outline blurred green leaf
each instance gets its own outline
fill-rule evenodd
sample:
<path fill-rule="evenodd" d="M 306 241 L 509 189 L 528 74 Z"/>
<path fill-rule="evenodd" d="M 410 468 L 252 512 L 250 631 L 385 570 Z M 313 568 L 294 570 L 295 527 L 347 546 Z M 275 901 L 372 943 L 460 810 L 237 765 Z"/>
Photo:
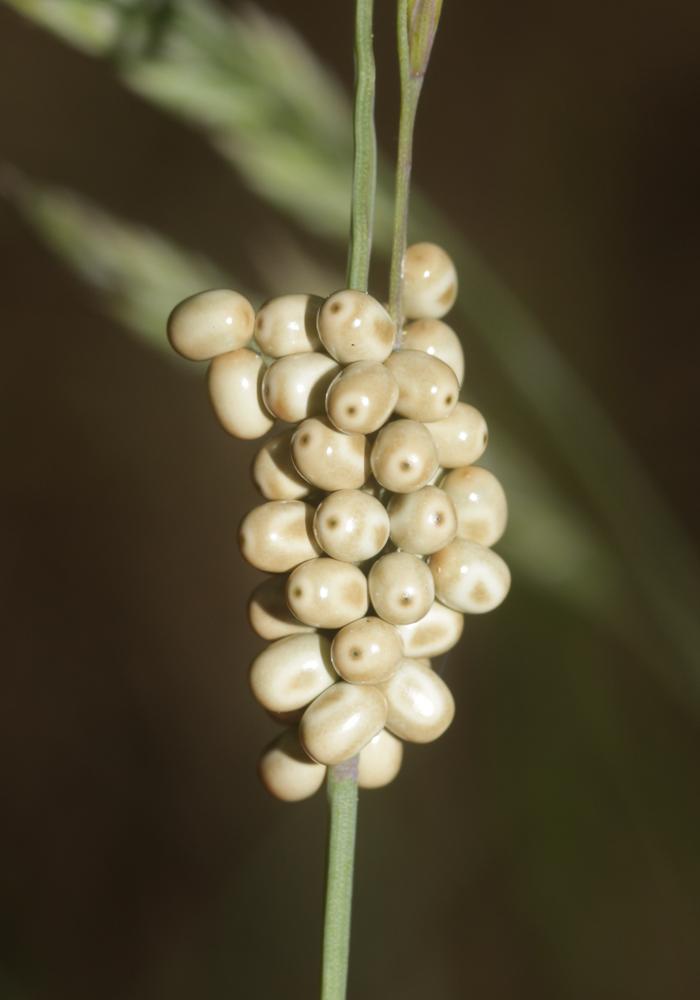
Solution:
<path fill-rule="evenodd" d="M 226 285 L 223 273 L 203 256 L 186 252 L 147 228 L 117 219 L 74 192 L 36 185 L 16 172 L 5 169 L 0 186 L 15 204 L 43 241 L 95 291 L 110 314 L 157 349 L 167 349 L 169 355 L 174 357 L 165 336 L 164 321 L 175 303 L 188 295 L 205 288 Z"/>
<path fill-rule="evenodd" d="M 85 52 L 95 55 L 101 55 L 108 51 L 113 44 L 118 33 L 122 14 L 119 3 L 90 2 L 81 0 L 8 0 L 8 4 L 21 14 L 35 21 Z"/>

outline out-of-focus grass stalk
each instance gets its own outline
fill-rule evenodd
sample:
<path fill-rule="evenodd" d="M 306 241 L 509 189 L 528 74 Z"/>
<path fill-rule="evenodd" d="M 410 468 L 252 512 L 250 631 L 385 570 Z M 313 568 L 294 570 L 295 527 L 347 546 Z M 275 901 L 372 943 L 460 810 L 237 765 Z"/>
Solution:
<path fill-rule="evenodd" d="M 225 279 L 220 269 L 202 255 L 186 251 L 146 227 L 118 219 L 74 192 L 37 185 L 15 170 L 5 167 L 0 172 L 0 193 L 11 199 L 46 244 L 97 292 L 106 311 L 128 329 L 153 346 L 166 352 L 167 342 L 163 335 L 163 317 L 168 315 L 173 303 L 202 288 L 220 287 Z"/>
<path fill-rule="evenodd" d="M 309 230 L 338 242 L 346 240 L 351 128 L 349 104 L 337 82 L 288 26 L 252 8 L 246 14 L 226 13 L 206 0 L 60 0 L 3 0 L 7 4 L 92 55 L 111 58 L 124 83 L 144 97 L 192 123 L 234 164 L 252 190 Z M 462 290 L 456 313 L 491 350 L 507 383 L 541 423 L 543 438 L 549 441 L 608 530 L 602 535 L 583 515 L 584 541 L 593 540 L 599 551 L 608 546 L 613 560 L 623 559 L 630 592 L 638 591 L 666 641 L 673 670 L 686 667 L 686 680 L 698 693 L 700 626 L 697 610 L 700 570 L 690 540 L 604 409 L 535 319 L 449 221 L 424 198 L 413 198 L 412 231 L 446 245 L 458 265 Z M 375 246 L 388 254 L 392 235 L 390 184 L 381 168 L 376 203 Z M 669 664 L 663 663 L 663 672 L 670 680 Z"/>

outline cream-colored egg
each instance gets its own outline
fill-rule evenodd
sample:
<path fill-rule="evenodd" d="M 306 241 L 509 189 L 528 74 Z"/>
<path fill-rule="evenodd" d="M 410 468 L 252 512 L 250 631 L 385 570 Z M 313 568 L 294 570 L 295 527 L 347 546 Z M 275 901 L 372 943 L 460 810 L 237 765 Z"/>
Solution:
<path fill-rule="evenodd" d="M 369 456 L 370 444 L 364 435 L 342 433 L 333 428 L 327 419 L 312 417 L 302 422 L 295 431 L 292 440 L 292 457 L 295 466 L 304 479 L 316 487 L 328 491 L 344 489 L 358 489 L 364 485 L 370 474 Z"/>
<path fill-rule="evenodd" d="M 290 294 L 273 298 L 267 301 L 258 311 L 255 323 L 255 339 L 263 353 L 271 357 L 279 358 L 295 354 L 320 350 L 321 346 L 317 331 L 317 314 L 323 300 L 316 296 L 304 294 Z"/>
<path fill-rule="evenodd" d="M 458 282 L 456 270 L 452 260 L 445 250 L 433 243 L 421 242 L 408 247 L 404 260 L 404 280 L 402 296 L 402 307 L 404 315 L 409 319 L 422 318 L 441 318 L 450 310 L 456 299 L 458 288 Z"/>
<path fill-rule="evenodd" d="M 331 646 L 331 656 L 334 667 L 339 675 L 349 683 L 362 684 L 375 684 L 388 679 L 396 670 L 403 655 L 403 649 L 401 639 L 396 627 L 376 617 L 365 617 L 349 624 L 336 633 Z"/>
<path fill-rule="evenodd" d="M 272 573 L 282 573 L 317 555 L 320 551 L 313 535 L 314 508 L 301 501 L 270 501 L 251 510 L 242 521 L 239 533 L 239 544 L 244 558 L 255 568 Z"/>
<path fill-rule="evenodd" d="M 216 356 L 242 348 L 252 338 L 255 315 L 252 305 L 245 297 L 234 291 L 223 289 L 212 289 L 190 296 L 175 307 L 168 318 L 167 333 L 171 345 L 176 352 L 190 360 L 209 360 Z"/>
<path fill-rule="evenodd" d="M 313 632 L 313 627 L 298 621 L 289 609 L 286 600 L 286 577 L 277 575 L 267 579 L 257 586 L 251 595 L 248 606 L 248 616 L 251 627 L 262 639 L 273 640 L 292 634 Z"/>
<path fill-rule="evenodd" d="M 372 566 L 368 577 L 370 599 L 377 616 L 392 624 L 402 625 L 417 621 L 425 615 L 434 600 L 434 588 L 432 576 L 426 564 L 416 556 L 405 552 L 394 552 L 380 557 Z"/>
<path fill-rule="evenodd" d="M 335 378 L 331 384 L 326 397 L 326 412 L 333 425 L 341 431 L 368 434 L 374 432 L 386 422 L 393 411 L 399 396 L 398 384 L 386 365 L 368 361 L 361 361 L 347 366 Z"/>
<path fill-rule="evenodd" d="M 288 606 L 297 619 L 316 628 L 331 629 L 339 628 L 366 614 L 368 606 L 367 580 L 363 572 L 351 563 L 320 557 L 301 564 L 291 573 L 287 583 L 286 593 Z"/>
<path fill-rule="evenodd" d="M 384 696 L 375 686 L 350 684 L 340 681 L 324 692 L 308 707 L 299 725 L 300 741 L 309 755 L 320 763 L 332 766 L 340 763 L 359 753 L 385 725 L 388 705 Z"/>
<path fill-rule="evenodd" d="M 450 496 L 456 507 L 458 523 L 458 536 L 488 546 L 495 544 L 502 536 L 506 528 L 508 513 L 507 500 L 503 489 L 498 479 L 488 470 L 474 465 L 453 470 L 443 480 L 442 489 Z"/>
<path fill-rule="evenodd" d="M 264 376 L 262 386 L 263 401 L 268 410 L 281 420 L 291 423 L 296 423 L 310 416 L 324 413 L 326 391 L 340 368 L 336 362 L 325 354 L 312 352 L 291 355 L 276 360 L 267 370 Z"/>
<path fill-rule="evenodd" d="M 407 552 L 423 555 L 435 552 L 447 545 L 455 536 L 457 531 L 457 516 L 453 501 L 443 490 L 435 486 L 428 485 L 413 493 L 393 495 L 388 506 L 392 542 L 399 548 Z"/>
<path fill-rule="evenodd" d="M 384 548 L 389 537 L 389 515 L 380 501 L 362 490 L 340 490 L 328 495 L 318 506 L 314 519 L 314 531 L 317 542 L 326 553 L 335 559 L 350 562 L 361 562 L 373 557 Z"/>
<path fill-rule="evenodd" d="M 402 740 L 419 743 L 427 743 L 439 738 L 450 725 L 454 717 L 455 708 L 453 696 L 444 681 L 434 671 L 411 659 L 403 659 L 396 674 L 380 687 L 388 702 L 386 728 Z"/>
<path fill-rule="evenodd" d="M 376 299 L 364 292 L 346 288 L 331 295 L 323 304 L 318 313 L 318 331 L 321 341 L 330 355 L 343 364 L 349 364 L 359 361 L 383 362 L 393 349 L 396 327 L 385 308 Z"/>
<path fill-rule="evenodd" d="M 210 399 L 217 418 L 227 432 L 240 439 L 253 439 L 263 436 L 272 426 L 274 421 L 262 402 L 261 387 L 265 369 L 265 363 L 258 354 L 246 348 L 216 356 L 208 368 L 208 386 Z"/>
<path fill-rule="evenodd" d="M 409 420 L 401 419 L 389 423 L 378 432 L 371 451 L 371 467 L 375 478 L 384 488 L 397 493 L 408 493 L 416 490 L 427 484 L 438 468 L 437 451 L 431 435 L 423 424 Z"/>
<path fill-rule="evenodd" d="M 296 730 L 292 729 L 282 733 L 266 747 L 259 761 L 258 770 L 261 781 L 269 793 L 282 801 L 293 802 L 309 798 L 319 790 L 326 777 L 326 767 L 312 760 L 301 747 Z"/>
<path fill-rule="evenodd" d="M 287 636 L 272 643 L 256 657 L 251 666 L 249 678 L 251 688 L 255 698 L 265 708 L 276 713 L 292 712 L 309 704 L 322 692 L 338 680 L 330 660 L 330 645 L 327 638 L 317 633 Z"/>
<path fill-rule="evenodd" d="M 293 465 L 291 453 L 291 440 L 294 430 L 289 430 L 266 441 L 257 453 L 252 464 L 252 479 L 259 492 L 268 500 L 289 500 L 300 499 L 308 495 L 312 488 L 299 474 Z"/>
<path fill-rule="evenodd" d="M 395 407 L 396 413 L 407 418 L 424 422 L 440 420 L 448 416 L 454 409 L 458 401 L 459 387 L 456 375 L 449 366 L 437 358 L 416 350 L 402 349 L 396 351 L 386 360 L 385 365 L 394 377 L 399 387 L 399 396 Z"/>
<path fill-rule="evenodd" d="M 387 730 L 383 728 L 360 752 L 358 762 L 358 787 L 365 789 L 374 789 L 386 786 L 394 780 L 400 771 L 403 757 L 403 743 Z"/>
<path fill-rule="evenodd" d="M 440 656 L 458 644 L 464 629 L 464 617 L 461 612 L 450 609 L 436 600 L 422 618 L 411 624 L 397 626 L 403 645 L 405 656 L 419 659 Z M 425 662 L 430 665 L 429 659 Z"/>
<path fill-rule="evenodd" d="M 434 579 L 436 594 L 440 601 L 455 610 L 473 614 L 487 612 L 497 607 L 505 598 L 510 588 L 511 578 L 509 569 L 503 559 L 493 551 L 477 543 L 457 538 L 446 547 L 429 557 L 429 565 Z"/>
<path fill-rule="evenodd" d="M 488 441 L 488 432 L 485 419 L 476 408 L 460 401 L 450 416 L 442 420 L 425 424 L 435 444 L 440 465 L 449 469 L 473 464 L 485 451 Z"/>
<path fill-rule="evenodd" d="M 404 332 L 402 340 L 402 348 L 421 351 L 437 358 L 445 363 L 452 369 L 461 387 L 464 379 L 465 363 L 463 348 L 457 335 L 451 327 L 439 319 L 420 319 L 409 323 Z"/>

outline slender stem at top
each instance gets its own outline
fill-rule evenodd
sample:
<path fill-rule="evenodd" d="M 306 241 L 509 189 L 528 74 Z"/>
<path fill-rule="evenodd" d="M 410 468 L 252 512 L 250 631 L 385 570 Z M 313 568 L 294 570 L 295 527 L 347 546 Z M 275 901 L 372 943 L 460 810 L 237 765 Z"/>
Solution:
<path fill-rule="evenodd" d="M 323 941 L 321 1000 L 345 1000 L 348 976 L 358 795 L 357 777 L 359 761 L 356 757 L 328 769 L 327 790 L 329 809 L 329 827 Z M 373 49 L 373 0 L 356 0 L 355 35 L 355 64 L 354 153 L 350 240 L 347 279 L 348 287 L 366 292 L 368 288 L 376 183 L 376 140 L 374 122 L 375 69 Z"/>
<path fill-rule="evenodd" d="M 402 293 L 408 224 L 413 141 L 416 113 L 423 84 L 442 7 L 442 0 L 398 0 L 397 29 L 401 98 L 395 188 L 395 199 L 389 297 L 389 310 L 397 328 L 395 347 L 400 347 L 403 328 Z"/>
<path fill-rule="evenodd" d="M 375 86 L 376 73 L 373 46 L 373 0 L 357 0 L 355 24 L 355 61 L 354 154 L 350 237 L 347 276 L 348 287 L 363 291 L 368 291 L 369 271 L 373 231 L 377 156 L 374 120 Z"/>

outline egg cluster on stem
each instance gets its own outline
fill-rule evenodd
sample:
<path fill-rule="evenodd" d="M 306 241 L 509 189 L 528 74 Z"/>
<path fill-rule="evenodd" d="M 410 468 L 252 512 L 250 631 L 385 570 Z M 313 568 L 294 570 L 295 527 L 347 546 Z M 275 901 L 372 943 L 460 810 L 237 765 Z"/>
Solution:
<path fill-rule="evenodd" d="M 393 780 L 401 767 L 403 741 L 426 743 L 439 737 L 453 720 L 454 700 L 444 680 L 430 668 L 430 659 L 448 652 L 463 633 L 463 616 L 493 610 L 504 598 L 511 582 L 508 567 L 491 548 L 504 532 L 508 509 L 503 491 L 494 475 L 476 464 L 488 444 L 486 422 L 477 409 L 459 399 L 465 366 L 460 340 L 443 319 L 457 296 L 457 274 L 448 253 L 431 243 L 411 245 L 405 255 L 401 310 L 408 320 L 401 350 L 395 350 L 396 325 L 382 304 L 366 292 L 347 288 L 322 299 L 304 293 L 275 297 L 256 310 L 236 291 L 210 290 L 185 300 L 172 312 L 167 330 L 173 347 L 187 358 L 209 360 L 209 393 L 215 413 L 228 433 L 246 439 L 266 436 L 276 422 L 283 426 L 264 441 L 253 462 L 251 475 L 264 501 L 245 516 L 239 530 L 240 549 L 248 564 L 269 575 L 255 590 L 248 605 L 251 628 L 269 643 L 250 666 L 252 694 L 267 713 L 286 727 L 262 754 L 259 773 L 269 792 L 287 801 L 304 799 L 320 788 L 328 770 L 356 756 L 358 786 L 376 788 Z"/>

